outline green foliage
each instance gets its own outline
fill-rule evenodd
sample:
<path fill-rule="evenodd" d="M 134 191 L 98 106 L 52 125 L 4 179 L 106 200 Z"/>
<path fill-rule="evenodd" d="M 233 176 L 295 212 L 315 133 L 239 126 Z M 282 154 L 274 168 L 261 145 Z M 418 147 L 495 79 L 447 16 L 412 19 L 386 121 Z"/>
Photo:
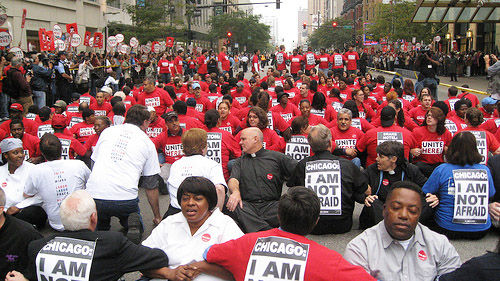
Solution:
<path fill-rule="evenodd" d="M 378 15 L 371 25 L 369 27 L 368 32 L 372 34 L 375 40 L 386 37 L 390 40 L 393 41 L 400 39 L 411 41 L 412 37 L 416 37 L 417 41 L 429 42 L 437 35 L 444 35 L 444 30 L 440 34 L 435 32 L 441 28 L 442 24 L 436 24 L 412 23 L 411 21 L 415 8 L 415 3 L 413 2 L 398 0 L 393 0 L 393 4 L 378 4 Z"/>
<path fill-rule="evenodd" d="M 214 16 L 210 19 L 211 30 L 208 37 L 213 40 L 226 38 L 228 32 L 232 32 L 231 41 L 233 43 L 238 43 L 240 47 L 240 50 L 243 50 L 243 46 L 247 46 L 247 51 L 252 51 L 256 49 L 264 50 L 271 47 L 269 43 L 270 38 L 270 28 L 269 26 L 259 22 L 260 16 L 248 15 L 242 12 L 237 12 L 230 14 L 225 14 Z"/>
<path fill-rule="evenodd" d="M 343 49 L 345 44 L 350 44 L 353 42 L 354 34 L 354 29 L 345 29 L 344 26 L 352 26 L 352 21 L 347 20 L 339 18 L 326 22 L 325 22 L 308 37 L 309 45 L 314 48 L 336 48 Z M 337 27 L 332 27 L 332 22 L 337 22 Z"/>

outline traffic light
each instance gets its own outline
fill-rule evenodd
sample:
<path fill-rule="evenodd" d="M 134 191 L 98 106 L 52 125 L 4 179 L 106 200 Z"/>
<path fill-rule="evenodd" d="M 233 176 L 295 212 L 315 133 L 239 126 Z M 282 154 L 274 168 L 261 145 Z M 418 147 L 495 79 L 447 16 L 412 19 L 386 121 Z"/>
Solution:
<path fill-rule="evenodd" d="M 332 25 L 334 28 L 337 27 L 337 22 L 332 22 Z"/>
<path fill-rule="evenodd" d="M 303 29 L 306 29 L 307 24 L 304 20 L 303 25 Z"/>
<path fill-rule="evenodd" d="M 276 9 L 280 9 L 280 0 L 276 0 Z"/>
<path fill-rule="evenodd" d="M 227 37 L 230 38 L 231 38 L 232 34 L 231 32 L 227 32 Z"/>

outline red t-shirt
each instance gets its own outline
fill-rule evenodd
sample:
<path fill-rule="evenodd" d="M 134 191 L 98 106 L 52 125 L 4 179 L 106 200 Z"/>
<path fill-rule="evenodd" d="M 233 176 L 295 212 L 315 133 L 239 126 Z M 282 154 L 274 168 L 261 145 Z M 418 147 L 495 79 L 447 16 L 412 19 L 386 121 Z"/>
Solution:
<path fill-rule="evenodd" d="M 87 151 L 91 150 L 89 151 L 93 152 L 93 150 L 96 145 L 100 135 L 95 134 L 91 136 L 84 145 L 85 150 Z"/>
<path fill-rule="evenodd" d="M 81 103 L 86 102 L 89 106 L 94 104 L 97 103 L 97 100 L 87 92 L 87 93 L 82 94 L 79 99 L 79 103 Z"/>
<path fill-rule="evenodd" d="M 424 108 L 421 106 L 414 108 L 408 112 L 411 119 L 420 126 L 424 122 L 425 118 L 425 116 L 428 110 L 423 109 Z"/>
<path fill-rule="evenodd" d="M 264 128 L 262 131 L 264 139 L 263 141 L 264 147 L 265 149 L 272 150 L 280 152 L 284 152 L 285 146 L 285 144 L 284 139 L 279 136 L 275 131 L 268 128 Z M 235 141 L 239 144 L 240 140 L 240 136 L 242 131 L 240 131 L 235 137 Z"/>
<path fill-rule="evenodd" d="M 367 167 L 372 164 L 376 162 L 376 155 L 377 157 L 376 149 L 377 145 L 385 140 L 394 140 L 403 143 L 404 147 L 405 156 L 408 160 L 409 158 L 410 149 L 415 148 L 415 140 L 410 131 L 406 129 L 393 124 L 392 126 L 388 127 L 380 127 L 372 129 L 367 132 L 363 136 L 358 142 L 356 148 L 361 152 L 367 151 L 367 156 L 366 165 Z"/>
<path fill-rule="evenodd" d="M 197 128 L 206 129 L 205 125 L 202 122 L 195 118 L 190 116 L 184 115 L 178 115 L 178 119 L 180 124 L 180 127 L 184 130 L 188 130 L 192 128 Z"/>
<path fill-rule="evenodd" d="M 166 73 L 170 73 L 169 66 L 169 61 L 166 59 L 161 59 L 158 63 L 158 65 L 160 69 L 159 73 L 161 74 Z M 169 81 L 165 81 L 163 82 L 167 82 Z"/>
<path fill-rule="evenodd" d="M 330 59 L 332 63 L 332 68 L 335 69 L 343 69 L 344 67 L 343 61 L 343 57 L 342 55 L 338 53 L 334 53 L 334 54 L 330 56 Z"/>
<path fill-rule="evenodd" d="M 181 135 L 171 136 L 168 134 L 168 130 L 165 130 L 157 137 L 152 140 L 158 152 L 163 152 L 165 156 L 166 163 L 171 164 L 183 156 L 183 150 L 181 138 Z"/>
<path fill-rule="evenodd" d="M 316 65 L 316 63 L 317 55 L 312 52 L 309 52 L 304 55 L 305 65 L 305 69 L 308 70 L 309 70 L 315 67 Z"/>
<path fill-rule="evenodd" d="M 280 114 L 286 122 L 290 122 L 290 120 L 294 117 L 301 115 L 301 113 L 299 109 L 294 104 L 289 101 L 284 109 L 280 104 L 279 104 L 271 108 L 270 111 L 273 112 Z"/>
<path fill-rule="evenodd" d="M 302 236 L 275 228 L 267 231 L 250 233 L 236 239 L 220 244 L 211 245 L 205 256 L 206 262 L 218 264 L 232 273 L 236 281 L 251 280 L 268 280 L 263 275 L 264 269 L 274 262 L 279 265 L 289 264 L 290 268 L 297 269 L 299 273 L 295 274 L 295 280 L 375 280 L 362 267 L 353 265 L 348 262 L 338 253 Z M 283 254 L 273 251 L 274 247 L 261 247 L 268 245 L 276 245 L 276 249 L 294 249 L 301 257 L 286 251 L 290 254 Z M 284 272 L 281 268 L 274 272 L 275 280 L 291 280 L 292 277 L 280 279 L 280 274 Z M 259 270 L 254 272 L 250 264 L 256 265 Z M 304 271 L 304 276 L 300 275 Z"/>
<path fill-rule="evenodd" d="M 227 165 L 229 160 L 232 155 L 232 158 L 237 158 L 241 156 L 241 153 L 239 145 L 235 140 L 231 133 L 228 132 L 215 127 L 207 131 L 208 133 L 207 137 L 208 141 L 211 141 L 211 135 L 219 133 L 221 134 L 220 146 L 215 146 L 220 148 L 220 157 L 218 153 L 213 154 L 211 158 L 217 162 L 222 164 L 223 172 L 225 179 L 228 180 L 230 175 Z M 221 160 L 221 162 L 218 161 Z"/>
<path fill-rule="evenodd" d="M 416 147 L 421 148 L 421 155 L 414 160 L 430 164 L 442 163 L 446 161 L 444 161 L 444 148 L 448 146 L 453 138 L 451 134 L 447 129 L 442 135 L 438 135 L 437 132 L 432 133 L 425 127 L 417 127 L 412 133 L 415 139 L 416 143 Z"/>
<path fill-rule="evenodd" d="M 444 102 L 447 104 L 449 111 L 450 112 L 454 110 L 454 104 L 459 100 L 460 100 L 459 98 L 455 97 L 451 97 L 447 99 Z"/>
<path fill-rule="evenodd" d="M 335 143 L 335 147 L 332 149 L 339 148 L 355 148 L 357 143 L 359 140 L 364 134 L 360 129 L 351 126 L 348 130 L 342 131 L 337 127 L 339 126 L 335 126 L 331 128 L 330 129 L 332 135 L 332 139 L 333 139 Z M 344 155 L 341 157 L 348 159 L 352 159 L 352 157 L 344 156 Z"/>
<path fill-rule="evenodd" d="M 22 138 L 21 139 L 21 140 L 23 144 L 23 148 L 25 155 L 25 160 L 27 160 L 33 157 L 37 157 L 41 155 L 40 149 L 39 148 L 39 144 L 40 140 L 36 137 L 26 133 L 24 133 Z M 11 135 L 9 138 L 13 138 Z"/>
<path fill-rule="evenodd" d="M 496 119 L 492 119 L 488 120 L 479 126 L 479 128 L 484 129 L 488 131 L 493 134 L 496 134 L 497 131 L 499 126 L 500 126 L 500 118 L 494 118 Z"/>
<path fill-rule="evenodd" d="M 287 52 L 278 52 L 276 55 L 277 70 L 280 71 L 286 69 L 286 61 L 289 59 L 287 54 L 285 53 Z"/>
<path fill-rule="evenodd" d="M 81 156 L 84 156 L 87 150 L 84 147 L 79 141 L 72 137 L 64 134 L 58 133 L 53 134 L 58 137 L 61 142 L 62 147 L 62 151 L 61 158 L 64 159 L 74 159 L 75 153 L 76 153 Z"/>
<path fill-rule="evenodd" d="M 346 52 L 344 55 L 344 60 L 347 61 L 347 70 L 356 70 L 357 68 L 357 60 L 359 60 L 359 56 L 357 52 L 353 51 L 351 52 Z"/>
<path fill-rule="evenodd" d="M 462 98 L 466 98 L 470 100 L 472 104 L 472 107 L 477 107 L 478 103 L 479 105 L 479 100 L 476 95 L 466 92 L 464 93 L 462 93 L 456 96 L 461 99 Z"/>
<path fill-rule="evenodd" d="M 220 52 L 218 56 L 218 61 L 221 62 L 222 70 L 225 71 L 229 71 L 230 69 L 230 61 L 226 53 L 222 52 Z"/>
<path fill-rule="evenodd" d="M 326 54 L 319 55 L 319 62 L 320 60 L 318 67 L 324 69 L 330 68 L 329 67 L 330 55 L 325 53 Z"/>
<path fill-rule="evenodd" d="M 24 126 L 25 130 L 25 132 L 31 135 L 36 136 L 37 136 L 38 123 L 32 120 L 23 117 L 22 122 Z M 1 129 L 6 132 L 7 136 L 11 134 L 10 130 L 10 126 L 11 120 L 9 119 L 0 124 L 0 129 Z"/>
<path fill-rule="evenodd" d="M 165 113 L 167 108 L 173 105 L 173 102 L 169 95 L 163 90 L 158 88 L 155 88 L 154 92 L 148 93 L 144 91 L 140 93 L 137 100 L 137 103 L 147 106 L 152 106 L 155 110 L 158 117 Z"/>
<path fill-rule="evenodd" d="M 166 130 L 166 124 L 163 118 L 159 117 L 154 121 L 156 122 L 151 122 L 147 129 L 146 128 L 146 133 L 148 136 L 148 137 L 152 139 L 156 137 Z"/>
<path fill-rule="evenodd" d="M 89 137 L 95 134 L 94 125 L 95 124 L 87 124 L 86 122 L 82 122 L 73 126 L 70 131 L 75 137 L 75 138 L 83 144 L 87 141 Z"/>
<path fill-rule="evenodd" d="M 109 102 L 105 102 L 101 105 L 96 104 L 98 103 L 91 104 L 89 108 L 95 111 L 95 116 L 106 116 L 112 111 L 112 107 L 110 103 Z"/>
<path fill-rule="evenodd" d="M 198 73 L 201 74 L 206 74 L 207 72 L 207 68 L 206 57 L 202 55 L 197 58 L 197 63 L 199 67 L 198 69 Z"/>
<path fill-rule="evenodd" d="M 290 73 L 295 74 L 300 70 L 301 70 L 301 63 L 304 59 L 302 55 L 293 55 L 291 56 L 290 57 Z"/>
<path fill-rule="evenodd" d="M 174 60 L 174 65 L 176 73 L 181 74 L 183 74 L 183 60 L 180 56 L 176 56 Z"/>
<path fill-rule="evenodd" d="M 220 123 L 219 127 L 218 128 L 224 131 L 226 131 L 232 134 L 234 134 L 240 122 L 236 117 L 231 114 L 229 114 L 226 119 L 219 119 Z"/>
<path fill-rule="evenodd" d="M 500 146 L 500 144 L 496 137 L 496 136 L 485 130 L 475 127 L 468 127 L 462 130 L 467 131 L 483 132 L 486 134 L 484 140 L 479 140 L 477 136 L 476 135 L 477 146 L 478 152 L 483 156 L 483 160 L 480 164 L 486 164 L 488 160 L 488 152 L 495 152 Z"/>

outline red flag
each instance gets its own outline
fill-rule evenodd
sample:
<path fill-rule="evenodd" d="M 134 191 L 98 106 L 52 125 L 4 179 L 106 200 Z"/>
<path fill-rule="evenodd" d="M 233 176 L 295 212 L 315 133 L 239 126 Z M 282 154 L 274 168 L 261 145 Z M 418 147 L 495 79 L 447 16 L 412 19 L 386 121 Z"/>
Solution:
<path fill-rule="evenodd" d="M 39 35 L 40 49 L 41 51 L 45 51 L 46 49 L 46 41 L 45 36 L 46 38 L 45 30 L 44 28 L 40 28 L 38 33 Z"/>
<path fill-rule="evenodd" d="M 21 28 L 24 28 L 26 19 L 27 12 L 26 8 L 23 8 L 22 21 Z"/>
<path fill-rule="evenodd" d="M 71 35 L 79 32 L 78 31 L 77 23 L 72 23 L 70 24 L 66 24 L 67 33 L 69 33 Z"/>
<path fill-rule="evenodd" d="M 44 32 L 46 33 L 47 46 L 48 50 L 54 50 L 55 48 L 54 41 L 54 35 L 52 30 Z"/>
<path fill-rule="evenodd" d="M 103 34 L 100 32 L 95 32 L 94 34 L 94 38 L 93 47 L 95 47 L 102 48 L 103 46 Z"/>
<path fill-rule="evenodd" d="M 85 46 L 89 46 L 89 41 L 91 37 L 91 33 L 90 31 L 86 31 L 84 36 L 84 40 L 83 45 Z"/>
<path fill-rule="evenodd" d="M 174 42 L 174 38 L 172 37 L 166 37 L 166 46 L 169 47 L 173 47 Z"/>

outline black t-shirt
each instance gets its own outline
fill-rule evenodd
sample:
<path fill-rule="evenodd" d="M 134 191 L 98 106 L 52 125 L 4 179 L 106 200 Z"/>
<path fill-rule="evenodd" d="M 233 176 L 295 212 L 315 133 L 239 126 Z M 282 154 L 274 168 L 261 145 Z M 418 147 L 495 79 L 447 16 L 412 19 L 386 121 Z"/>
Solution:
<path fill-rule="evenodd" d="M 55 237 L 65 237 L 89 241 L 96 241 L 94 256 L 93 257 L 89 280 L 116 280 L 124 274 L 129 272 L 150 270 L 168 266 L 168 258 L 162 250 L 158 249 L 153 249 L 140 245 L 136 245 L 129 240 L 122 234 L 118 232 L 108 231 L 99 231 L 93 232 L 89 230 L 83 230 L 74 232 L 68 231 L 55 234 L 45 238 L 34 241 L 29 245 L 28 250 L 30 259 L 25 277 L 31 280 L 36 280 L 36 265 L 35 263 L 37 255 L 42 248 Z"/>
<path fill-rule="evenodd" d="M 28 263 L 28 244 L 34 240 L 40 239 L 43 236 L 35 230 L 32 225 L 28 223 L 11 216 L 4 214 L 5 218 L 5 223 L 0 229 L 0 279 L 3 280 L 8 272 L 14 270 L 24 272 L 25 269 Z"/>

